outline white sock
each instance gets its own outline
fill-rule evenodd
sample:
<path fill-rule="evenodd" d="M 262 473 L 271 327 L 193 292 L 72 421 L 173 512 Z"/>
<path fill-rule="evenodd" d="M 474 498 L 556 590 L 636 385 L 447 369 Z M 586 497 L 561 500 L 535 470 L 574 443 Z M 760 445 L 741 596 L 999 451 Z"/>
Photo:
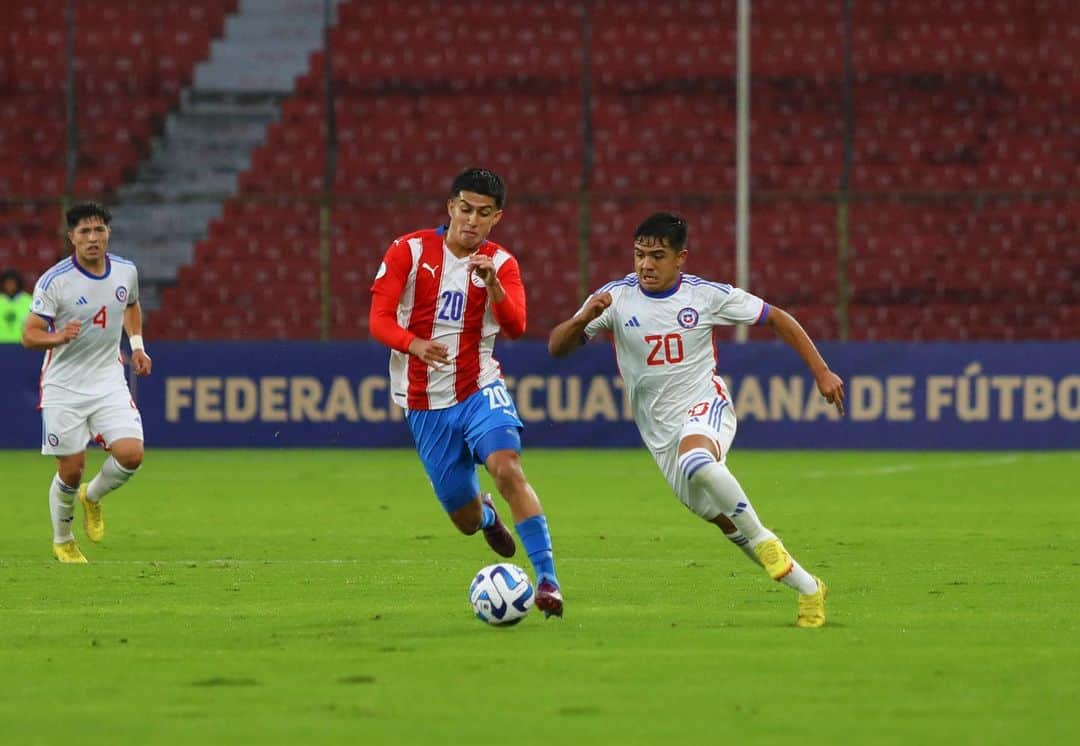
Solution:
<path fill-rule="evenodd" d="M 752 549 L 764 540 L 778 538 L 762 525 L 749 499 L 735 478 L 724 464 L 718 463 L 707 449 L 693 449 L 680 457 L 680 466 L 689 479 L 695 480 L 713 500 L 714 504 L 735 524 L 739 534 L 725 535 L 761 565 Z M 817 593 L 817 581 L 792 557 L 792 570 L 779 581 L 803 594 Z M 735 537 L 741 535 L 742 545 Z"/>
<path fill-rule="evenodd" d="M 53 530 L 53 541 L 58 544 L 73 540 L 72 526 L 74 511 L 74 503 L 78 488 L 69 486 L 61 480 L 60 476 L 56 473 L 52 481 L 49 492 L 49 504 Z"/>
<path fill-rule="evenodd" d="M 792 570 L 779 581 L 797 590 L 800 594 L 809 595 L 817 592 L 818 588 L 818 584 L 814 577 L 807 572 L 793 557 L 792 560 Z"/>
<path fill-rule="evenodd" d="M 735 545 L 753 562 L 760 567 L 761 563 L 750 544 L 749 540 L 737 529 L 732 533 L 724 533 L 725 538 Z"/>
<path fill-rule="evenodd" d="M 101 470 L 87 486 L 87 499 L 95 502 L 99 501 L 108 493 L 123 485 L 134 475 L 137 470 L 128 470 L 119 465 L 113 457 L 109 456 L 102 465 Z"/>
<path fill-rule="evenodd" d="M 779 580 L 783 583 L 795 589 L 800 593 L 808 595 L 817 592 L 817 583 L 813 576 L 809 573 L 792 557 L 792 570 Z M 740 546 L 744 553 L 760 566 L 760 561 L 754 552 L 750 541 L 743 537 L 739 531 L 734 534 L 724 534 L 728 539 Z M 768 535 L 763 538 L 774 538 L 773 534 L 766 529 Z M 748 510 L 752 511 L 752 507 L 748 506 Z M 736 538 L 741 539 L 742 545 Z"/>
<path fill-rule="evenodd" d="M 688 480 L 701 487 L 716 505 L 748 541 L 748 545 L 751 549 L 764 540 L 777 537 L 762 525 L 748 498 L 738 482 L 725 465 L 717 462 L 711 453 L 703 448 L 695 448 L 679 457 L 679 465 Z"/>

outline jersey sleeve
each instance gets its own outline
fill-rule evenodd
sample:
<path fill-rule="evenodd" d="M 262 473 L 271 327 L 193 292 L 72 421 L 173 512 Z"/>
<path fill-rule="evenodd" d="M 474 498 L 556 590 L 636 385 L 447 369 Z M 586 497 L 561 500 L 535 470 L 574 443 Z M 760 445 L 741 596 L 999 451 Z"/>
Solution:
<path fill-rule="evenodd" d="M 502 331 L 511 339 L 516 339 L 524 333 L 526 326 L 526 298 L 524 286 L 520 273 L 520 269 L 516 259 L 511 256 L 502 262 L 498 270 L 497 276 L 505 294 L 503 300 L 497 303 L 492 303 L 492 312 Z"/>
<path fill-rule="evenodd" d="M 399 325 L 397 321 L 397 310 L 405 284 L 412 269 L 413 258 L 409 243 L 398 238 L 388 249 L 371 285 L 372 300 L 369 316 L 369 328 L 372 335 L 379 342 L 401 352 L 406 352 L 415 335 Z"/>
<path fill-rule="evenodd" d="M 131 283 L 128 290 L 127 301 L 127 306 L 132 306 L 139 302 L 139 284 L 137 267 L 133 266 L 131 268 Z"/>
<path fill-rule="evenodd" d="M 408 242 L 399 238 L 394 241 L 386 251 L 370 288 L 371 292 L 386 295 L 392 296 L 396 304 L 399 299 L 413 266 L 413 254 Z"/>
<path fill-rule="evenodd" d="M 43 289 L 40 279 L 35 286 L 30 308 L 31 312 L 46 319 L 51 322 L 55 320 L 58 310 L 58 299 L 56 295 L 56 289 L 59 283 L 55 282 L 50 282 L 48 288 Z"/>
<path fill-rule="evenodd" d="M 713 301 L 710 305 L 710 322 L 714 325 L 751 325 L 764 323 L 768 315 L 769 305 L 761 298 L 737 287 L 731 287 L 726 291 L 718 289 L 714 291 Z"/>
<path fill-rule="evenodd" d="M 613 327 L 615 301 L 617 300 L 618 294 L 617 289 L 612 289 L 606 292 L 610 292 L 612 296 L 612 302 L 599 316 L 588 323 L 584 329 L 584 333 L 587 338 L 591 339 L 601 332 L 607 330 L 611 330 Z M 581 312 L 593 296 L 602 291 L 598 290 L 589 296 L 575 314 Z"/>

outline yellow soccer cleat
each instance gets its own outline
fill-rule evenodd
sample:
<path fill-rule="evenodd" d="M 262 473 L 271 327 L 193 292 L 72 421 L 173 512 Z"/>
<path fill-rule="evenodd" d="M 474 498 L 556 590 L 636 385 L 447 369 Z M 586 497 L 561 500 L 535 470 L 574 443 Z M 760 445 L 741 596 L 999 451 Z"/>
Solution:
<path fill-rule="evenodd" d="M 825 604 L 828 588 L 821 578 L 814 577 L 819 587 L 816 593 L 805 595 L 799 593 L 797 605 L 797 617 L 796 626 L 803 628 L 819 628 L 825 625 Z"/>
<path fill-rule="evenodd" d="M 81 484 L 78 493 L 79 500 L 82 505 L 84 516 L 84 527 L 86 535 L 91 541 L 99 542 L 103 539 L 105 532 L 102 510 L 100 502 L 91 501 L 87 497 L 87 484 Z"/>
<path fill-rule="evenodd" d="M 72 564 L 85 564 L 89 562 L 79 549 L 74 539 L 65 542 L 53 544 L 53 554 L 61 563 Z"/>
<path fill-rule="evenodd" d="M 787 575 L 794 567 L 790 556 L 779 539 L 770 539 L 761 542 L 754 547 L 754 552 L 769 576 L 778 581 Z"/>

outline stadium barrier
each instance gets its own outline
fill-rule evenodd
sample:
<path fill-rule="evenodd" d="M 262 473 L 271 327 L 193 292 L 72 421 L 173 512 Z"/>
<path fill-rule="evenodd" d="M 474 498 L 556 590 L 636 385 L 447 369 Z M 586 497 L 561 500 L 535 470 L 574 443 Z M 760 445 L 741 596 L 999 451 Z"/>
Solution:
<path fill-rule="evenodd" d="M 822 352 L 847 384 L 848 412 L 843 418 L 821 398 L 800 359 L 782 343 L 719 344 L 719 370 L 729 382 L 739 420 L 738 447 L 768 449 L 1080 449 L 1080 343 L 1010 343 L 822 343 Z M 386 349 L 375 343 L 261 342 L 195 343 L 161 342 L 151 345 L 155 374 L 134 381 L 134 393 L 142 414 L 148 445 L 155 447 L 243 447 L 264 448 L 412 446 L 400 409 L 390 403 Z M 529 447 L 627 447 L 641 444 L 610 344 L 593 343 L 566 359 L 551 359 L 541 341 L 502 342 L 495 349 L 525 425 L 524 443 Z M 37 408 L 39 355 L 15 345 L 0 346 L 0 384 L 5 392 L 0 405 L 0 448 L 36 448 L 43 436 Z"/>

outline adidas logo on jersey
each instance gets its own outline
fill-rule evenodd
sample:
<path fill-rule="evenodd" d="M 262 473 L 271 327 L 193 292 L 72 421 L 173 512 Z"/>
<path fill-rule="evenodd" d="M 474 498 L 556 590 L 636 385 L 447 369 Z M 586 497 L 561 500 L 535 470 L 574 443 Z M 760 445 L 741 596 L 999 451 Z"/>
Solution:
<path fill-rule="evenodd" d="M 636 316 L 632 316 L 624 325 L 625 328 L 636 327 L 640 327 L 641 325 Z"/>
<path fill-rule="evenodd" d="M 88 304 L 88 301 L 84 296 L 80 296 L 78 300 L 76 301 L 76 305 L 84 305 Z"/>

